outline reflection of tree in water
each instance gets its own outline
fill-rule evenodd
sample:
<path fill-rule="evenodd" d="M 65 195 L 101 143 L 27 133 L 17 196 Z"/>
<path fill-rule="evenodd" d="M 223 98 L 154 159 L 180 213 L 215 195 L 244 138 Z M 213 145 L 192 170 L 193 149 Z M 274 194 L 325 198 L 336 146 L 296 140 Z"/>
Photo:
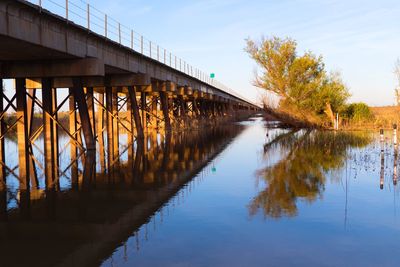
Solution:
<path fill-rule="evenodd" d="M 293 131 L 286 134 L 263 146 L 266 154 L 271 146 L 277 146 L 282 150 L 286 152 L 286 156 L 277 163 L 262 170 L 257 173 L 258 178 L 266 184 L 266 188 L 257 195 L 251 202 L 249 206 L 249 211 L 251 215 L 255 215 L 260 209 L 267 217 L 278 218 L 285 216 L 291 217 L 297 215 L 297 208 L 296 201 L 300 199 L 310 203 L 322 196 L 326 180 L 326 173 L 339 170 L 344 164 L 347 157 L 347 153 L 349 148 L 366 146 L 370 142 L 370 138 L 364 134 L 343 133 L 343 132 L 336 133 L 323 131 L 311 131 L 297 132 Z"/>

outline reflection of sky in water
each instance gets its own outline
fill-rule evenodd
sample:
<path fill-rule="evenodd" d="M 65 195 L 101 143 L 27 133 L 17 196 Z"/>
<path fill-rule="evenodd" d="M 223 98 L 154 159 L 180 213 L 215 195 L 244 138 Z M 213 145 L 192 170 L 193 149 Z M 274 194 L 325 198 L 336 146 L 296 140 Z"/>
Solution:
<path fill-rule="evenodd" d="M 397 246 L 400 239 L 400 202 L 399 185 L 393 186 L 394 164 L 394 150 L 390 132 L 388 132 L 384 152 L 384 187 L 380 190 L 381 154 L 378 136 L 374 135 L 371 143 L 361 141 L 371 134 L 355 133 L 356 138 L 345 137 L 341 134 L 312 132 L 309 136 L 306 130 L 293 132 L 289 129 L 266 128 L 263 121 L 239 123 L 246 128 L 238 134 L 223 151 L 175 193 L 167 201 L 160 203 L 152 195 L 171 189 L 169 184 L 158 191 L 149 187 L 130 188 L 94 189 L 91 193 L 117 195 L 122 192 L 124 196 L 144 196 L 137 199 L 139 204 L 147 203 L 156 206 L 154 214 L 145 214 L 139 227 L 131 226 L 129 232 L 124 232 L 122 242 L 99 255 L 92 251 L 103 266 L 397 266 Z M 277 207 L 289 203 L 294 207 L 296 212 L 292 214 L 283 212 L 274 217 L 260 206 L 251 212 L 251 205 L 260 195 L 271 187 L 275 190 L 266 195 L 268 200 Z M 10 188 L 8 209 L 16 207 L 18 181 L 10 176 L 7 182 Z M 107 220 L 92 224 L 100 229 L 113 225 L 113 230 L 128 227 L 118 218 L 112 218 L 112 223 Z M 11 167 L 17 164 L 16 144 L 7 140 L 7 162 Z M 127 161 L 127 134 L 121 133 L 120 141 L 121 162 Z M 120 216 L 127 216 L 141 210 L 142 206 L 130 203 L 133 207 L 123 207 Z M 72 185 L 67 171 L 66 176 L 60 178 L 60 186 L 66 193 Z M 100 239 L 76 246 L 77 252 L 100 242 L 109 243 L 108 239 Z M 69 163 L 69 147 L 61 154 L 60 161 L 63 170 Z M 67 137 L 61 136 L 60 147 L 68 141 Z M 87 194 L 89 200 L 97 201 L 96 195 Z M 297 180 L 289 175 L 300 174 L 304 175 Z M 110 207 L 119 199 L 110 197 Z M 77 221 L 77 225 L 87 226 L 89 222 Z M 101 169 L 97 158 L 97 173 Z M 41 177 L 40 188 L 45 186 Z M 285 190 L 277 190 L 282 184 Z M 277 142 L 283 135 L 288 137 Z M 291 168 L 299 172 L 288 172 Z M 161 144 L 161 136 L 156 138 Z M 338 139 L 330 144 L 333 138 Z"/>
<path fill-rule="evenodd" d="M 205 174 L 195 189 L 186 196 L 184 204 L 176 205 L 176 199 L 169 202 L 123 244 L 104 262 L 102 266 L 280 266 L 397 266 L 396 248 L 400 235 L 399 188 L 393 186 L 393 148 L 389 134 L 385 148 L 385 184 L 383 190 L 379 189 L 380 166 L 380 143 L 375 141 L 364 147 L 346 147 L 347 155 L 336 169 L 324 171 L 325 180 L 320 196 L 311 202 L 299 196 L 295 203 L 297 210 L 296 216 L 273 219 L 267 216 L 260 210 L 253 216 L 249 215 L 248 204 L 269 185 L 262 179 L 255 178 L 259 170 L 274 166 L 287 157 L 289 152 L 280 145 L 273 146 L 264 154 L 263 145 L 290 130 L 269 129 L 268 133 L 261 122 L 247 123 L 248 128 L 237 137 L 232 143 L 215 161 L 216 173 Z M 305 132 L 297 132 L 298 137 Z M 307 160 L 300 163 L 308 164 Z"/>

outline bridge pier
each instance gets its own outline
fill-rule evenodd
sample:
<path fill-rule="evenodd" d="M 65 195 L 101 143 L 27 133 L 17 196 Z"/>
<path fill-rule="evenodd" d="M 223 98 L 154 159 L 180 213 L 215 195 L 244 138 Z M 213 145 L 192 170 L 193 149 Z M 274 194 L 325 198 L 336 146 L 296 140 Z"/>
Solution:
<path fill-rule="evenodd" d="M 56 145 L 58 142 L 57 137 L 55 131 L 54 103 L 57 99 L 53 99 L 54 95 L 51 79 L 45 77 L 42 81 L 42 94 L 43 116 L 44 147 L 44 151 L 45 165 L 44 163 L 46 182 L 46 188 L 50 189 L 54 187 L 54 182 L 56 181 L 57 161 L 55 157 L 57 153 L 58 157 L 58 151 L 56 151 Z"/>
<path fill-rule="evenodd" d="M 114 127 L 113 120 L 113 116 L 112 118 L 113 112 L 113 107 L 112 109 L 113 103 L 113 96 L 112 87 L 108 86 L 105 88 L 106 108 L 106 112 L 107 140 L 107 166 L 108 170 L 111 166 L 114 159 L 114 150 L 113 129 L 113 125 Z"/>
<path fill-rule="evenodd" d="M 20 184 L 19 186 L 20 190 L 29 190 L 29 148 L 28 144 L 29 140 L 27 125 L 27 114 L 26 95 L 25 78 L 18 78 L 15 80 L 16 88 L 16 102 L 17 128 L 17 140 L 18 144 L 19 166 L 19 180 Z"/>
<path fill-rule="evenodd" d="M 78 142 L 78 134 L 79 132 L 77 128 L 77 120 L 76 103 L 73 92 L 73 88 L 70 88 L 69 91 L 69 127 L 69 131 L 70 139 L 69 143 L 70 147 L 71 169 L 71 181 L 72 187 L 76 189 L 78 186 L 78 148 L 76 143 Z"/>
<path fill-rule="evenodd" d="M 105 104 L 104 101 L 104 92 L 98 92 L 97 95 L 97 118 L 96 122 L 97 132 L 96 138 L 99 145 L 99 158 L 101 171 L 104 172 L 106 168 L 105 152 L 104 145 L 104 131 L 105 127 L 104 114 L 105 114 L 104 109 Z"/>
<path fill-rule="evenodd" d="M 4 110 L 4 90 L 3 81 L 4 80 L 0 79 L 0 193 L 4 191 L 6 188 L 6 177 L 5 156 L 5 132 L 6 130 L 4 121 L 4 117 L 6 110 Z M 3 196 L 0 196 L 0 202 L 1 204 L 3 200 Z"/>
<path fill-rule="evenodd" d="M 113 161 L 118 163 L 119 159 L 119 103 L 118 94 L 119 88 L 115 87 L 112 87 L 112 117 L 111 115 L 112 121 L 112 136 L 113 156 Z"/>
<path fill-rule="evenodd" d="M 128 89 L 129 99 L 131 104 L 133 116 L 135 124 L 136 132 L 137 132 L 137 136 L 139 139 L 143 138 L 144 132 L 140 115 L 140 111 L 137 99 L 136 88 L 133 84 L 133 86 L 129 86 Z"/>
<path fill-rule="evenodd" d="M 80 78 L 74 78 L 73 81 L 73 92 L 76 103 L 77 103 L 79 115 L 80 119 L 87 150 L 95 150 L 96 148 L 94 136 L 92 131 L 92 127 L 88 109 L 87 103 L 85 100 L 85 96 L 81 80 Z"/>

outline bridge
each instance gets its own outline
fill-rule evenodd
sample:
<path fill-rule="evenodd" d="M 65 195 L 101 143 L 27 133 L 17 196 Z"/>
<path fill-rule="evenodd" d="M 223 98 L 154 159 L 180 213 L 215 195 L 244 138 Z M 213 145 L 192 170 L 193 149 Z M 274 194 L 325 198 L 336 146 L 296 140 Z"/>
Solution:
<path fill-rule="evenodd" d="M 107 163 L 110 167 L 120 156 L 119 132 L 127 133 L 130 144 L 142 142 L 147 134 L 154 132 L 163 134 L 174 129 L 197 127 L 206 123 L 217 123 L 260 111 L 259 107 L 186 62 L 88 4 L 78 0 L 40 0 L 36 1 L 0 0 L 0 187 L 4 187 L 6 175 L 10 174 L 18 177 L 20 190 L 25 190 L 37 183 L 36 168 L 40 165 L 33 152 L 39 145 L 44 158 L 43 168 L 46 176 L 46 186 L 51 188 L 61 172 L 59 158 L 61 146 L 58 137 L 60 130 L 70 138 L 71 163 L 84 152 L 107 146 Z M 5 136 L 15 133 L 17 139 L 19 160 L 17 169 L 6 167 Z M 3 79 L 14 79 L 15 93 L 7 97 L 3 87 Z M 65 114 L 64 110 L 68 110 L 67 124 L 64 120 Z M 43 138 L 43 145 L 34 142 Z M 41 116 L 36 115 L 39 108 Z"/>

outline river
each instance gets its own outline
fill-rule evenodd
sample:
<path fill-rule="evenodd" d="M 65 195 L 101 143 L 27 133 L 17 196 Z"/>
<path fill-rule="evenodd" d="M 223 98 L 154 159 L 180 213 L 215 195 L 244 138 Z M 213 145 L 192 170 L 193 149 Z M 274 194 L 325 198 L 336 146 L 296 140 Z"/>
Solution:
<path fill-rule="evenodd" d="M 397 266 L 397 248 L 400 237 L 400 209 L 397 167 L 398 159 L 391 132 L 387 132 L 383 144 L 379 139 L 379 132 L 335 132 L 281 129 L 275 124 L 256 117 L 239 123 L 214 128 L 176 133 L 166 137 L 157 136 L 151 149 L 136 147 L 130 156 L 128 151 L 114 167 L 104 172 L 97 156 L 94 175 L 86 177 L 85 164 L 79 164 L 79 175 L 75 185 L 68 171 L 60 178 L 57 190 L 47 191 L 43 181 L 39 181 L 38 188 L 26 198 L 18 189 L 18 182 L 9 177 L 7 191 L 2 194 L 2 209 L 0 227 L 0 253 L 3 266 L 228 266 Z M 13 165 L 17 160 L 11 158 L 7 164 Z M 62 160 L 62 167 L 69 165 Z"/>

